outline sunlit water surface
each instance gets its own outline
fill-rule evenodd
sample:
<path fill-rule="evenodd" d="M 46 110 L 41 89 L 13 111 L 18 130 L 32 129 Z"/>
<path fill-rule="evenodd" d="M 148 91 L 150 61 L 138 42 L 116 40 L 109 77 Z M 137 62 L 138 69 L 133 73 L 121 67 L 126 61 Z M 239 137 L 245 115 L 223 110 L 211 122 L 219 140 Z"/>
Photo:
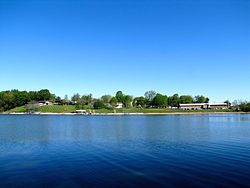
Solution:
<path fill-rule="evenodd" d="M 250 187 L 250 115 L 231 114 L 223 115 L 177 115 L 155 116 L 70 116 L 36 115 L 0 115 L 0 187 L 118 187 Z"/>

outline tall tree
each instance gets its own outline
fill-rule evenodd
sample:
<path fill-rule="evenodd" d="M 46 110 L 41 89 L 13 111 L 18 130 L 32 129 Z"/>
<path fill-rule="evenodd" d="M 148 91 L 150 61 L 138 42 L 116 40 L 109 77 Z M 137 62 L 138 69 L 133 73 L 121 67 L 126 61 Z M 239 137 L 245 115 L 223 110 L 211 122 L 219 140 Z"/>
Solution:
<path fill-rule="evenodd" d="M 180 103 L 185 104 L 189 104 L 193 102 L 193 100 L 192 96 L 188 95 L 183 95 L 181 96 L 180 97 Z"/>
<path fill-rule="evenodd" d="M 81 98 L 80 94 L 78 93 L 77 93 L 73 95 L 71 99 L 74 103 L 76 103 L 80 102 Z"/>
<path fill-rule="evenodd" d="M 138 97 L 134 98 L 133 102 L 133 106 L 137 106 L 135 107 L 141 106 L 141 107 L 145 106 L 146 102 L 146 99 L 145 98 L 141 96 L 142 97 Z"/>
<path fill-rule="evenodd" d="M 82 103 L 86 105 L 90 105 L 91 104 L 93 99 L 92 94 L 87 94 L 89 95 L 84 95 L 81 97 Z"/>
<path fill-rule="evenodd" d="M 159 107 L 166 107 L 168 103 L 168 97 L 165 95 L 164 95 L 157 93 L 155 97 L 153 98 L 152 103 L 154 106 Z"/>
<path fill-rule="evenodd" d="M 95 99 L 94 106 L 93 104 L 94 109 L 101 109 L 105 108 L 105 106 L 103 102 L 101 100 L 97 99 L 96 101 Z"/>
<path fill-rule="evenodd" d="M 150 102 L 152 102 L 152 101 L 156 95 L 157 93 L 155 91 L 151 90 L 151 91 L 144 92 L 146 93 L 144 95 L 146 99 Z"/>
<path fill-rule="evenodd" d="M 111 95 L 104 95 L 101 97 L 101 101 L 105 104 L 109 104 L 112 97 Z"/>
<path fill-rule="evenodd" d="M 64 98 L 64 104 L 68 104 L 67 105 L 69 104 L 69 99 L 67 93 Z"/>
<path fill-rule="evenodd" d="M 124 99 L 124 95 L 122 91 L 118 91 L 116 94 L 116 97 L 117 101 L 123 103 Z"/>
<path fill-rule="evenodd" d="M 116 106 L 118 101 L 116 97 L 112 97 L 110 101 L 111 106 L 114 107 Z"/>
<path fill-rule="evenodd" d="M 43 89 L 39 91 L 38 90 L 39 100 L 50 100 L 51 96 L 51 94 L 49 90 L 47 89 Z"/>
<path fill-rule="evenodd" d="M 178 94 L 174 94 L 174 95 L 168 98 L 168 104 L 173 107 L 179 107 L 180 101 L 179 95 Z"/>
<path fill-rule="evenodd" d="M 202 95 L 198 95 L 194 97 L 193 102 L 196 103 L 206 103 L 206 98 Z"/>
<path fill-rule="evenodd" d="M 128 95 L 125 95 L 123 98 L 123 103 L 126 108 L 127 108 L 131 107 L 132 97 Z"/>

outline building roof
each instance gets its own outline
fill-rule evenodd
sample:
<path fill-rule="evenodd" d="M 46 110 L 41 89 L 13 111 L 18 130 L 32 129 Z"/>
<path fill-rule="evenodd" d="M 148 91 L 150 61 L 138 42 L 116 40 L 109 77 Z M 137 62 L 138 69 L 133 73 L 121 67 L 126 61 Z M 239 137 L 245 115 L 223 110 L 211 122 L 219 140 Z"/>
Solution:
<path fill-rule="evenodd" d="M 179 105 L 184 107 L 187 106 L 202 106 L 207 104 L 209 103 L 190 103 L 188 104 L 181 104 Z"/>
<path fill-rule="evenodd" d="M 226 103 L 209 103 L 209 105 L 229 105 Z"/>
<path fill-rule="evenodd" d="M 207 105 L 212 106 L 219 105 L 223 106 L 228 104 L 226 103 L 190 103 L 188 104 L 180 104 L 181 107 L 190 106 L 200 106 Z"/>

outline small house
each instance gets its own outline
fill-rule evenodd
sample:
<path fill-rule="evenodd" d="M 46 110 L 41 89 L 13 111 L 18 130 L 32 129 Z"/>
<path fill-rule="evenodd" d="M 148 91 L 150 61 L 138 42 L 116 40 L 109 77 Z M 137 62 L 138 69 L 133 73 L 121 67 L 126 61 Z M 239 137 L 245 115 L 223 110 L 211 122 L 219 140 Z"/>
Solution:
<path fill-rule="evenodd" d="M 120 109 L 123 108 L 123 103 L 117 103 L 115 107 L 116 109 Z"/>

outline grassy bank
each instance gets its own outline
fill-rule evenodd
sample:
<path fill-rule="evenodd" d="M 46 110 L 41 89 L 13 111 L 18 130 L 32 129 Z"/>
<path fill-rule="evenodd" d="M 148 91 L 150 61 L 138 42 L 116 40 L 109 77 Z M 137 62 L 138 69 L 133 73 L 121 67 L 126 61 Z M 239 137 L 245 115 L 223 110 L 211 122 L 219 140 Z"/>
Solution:
<path fill-rule="evenodd" d="M 212 112 L 210 113 L 223 112 L 235 112 L 232 110 L 181 110 L 163 109 L 143 109 L 131 108 L 129 109 L 101 109 L 95 110 L 95 113 L 156 113 L 160 114 L 169 113 L 195 113 L 193 112 L 202 113 L 207 113 Z"/>
<path fill-rule="evenodd" d="M 39 107 L 33 111 L 36 111 L 34 112 L 49 113 L 71 113 L 75 112 L 76 109 L 74 105 L 54 105 L 52 106 L 43 106 Z M 24 106 L 20 106 L 22 107 L 17 107 L 6 112 L 13 113 L 24 113 L 29 111 L 29 109 Z"/>
<path fill-rule="evenodd" d="M 76 110 L 75 106 L 71 105 L 55 105 L 51 106 L 42 106 L 37 109 L 38 112 L 45 113 L 72 113 L 76 111 Z"/>
<path fill-rule="evenodd" d="M 88 112 L 97 113 L 107 114 L 108 113 L 143 113 L 147 114 L 147 113 L 151 114 L 156 113 L 156 114 L 173 113 L 207 113 L 226 112 L 235 112 L 232 110 L 174 110 L 166 108 L 162 109 L 156 109 L 152 108 L 146 109 L 130 108 L 128 109 L 122 108 L 124 109 L 100 109 L 92 110 L 94 109 L 89 109 L 85 110 Z M 55 105 L 51 106 L 42 106 L 38 108 L 35 110 L 36 112 L 47 113 L 73 113 L 77 110 L 76 109 L 74 105 Z M 17 107 L 7 112 L 12 113 L 23 113 L 28 112 L 28 109 L 24 106 L 20 107 Z"/>
<path fill-rule="evenodd" d="M 27 112 L 27 108 L 24 106 L 20 106 L 22 107 L 17 107 L 8 111 L 10 113 L 23 113 Z"/>

